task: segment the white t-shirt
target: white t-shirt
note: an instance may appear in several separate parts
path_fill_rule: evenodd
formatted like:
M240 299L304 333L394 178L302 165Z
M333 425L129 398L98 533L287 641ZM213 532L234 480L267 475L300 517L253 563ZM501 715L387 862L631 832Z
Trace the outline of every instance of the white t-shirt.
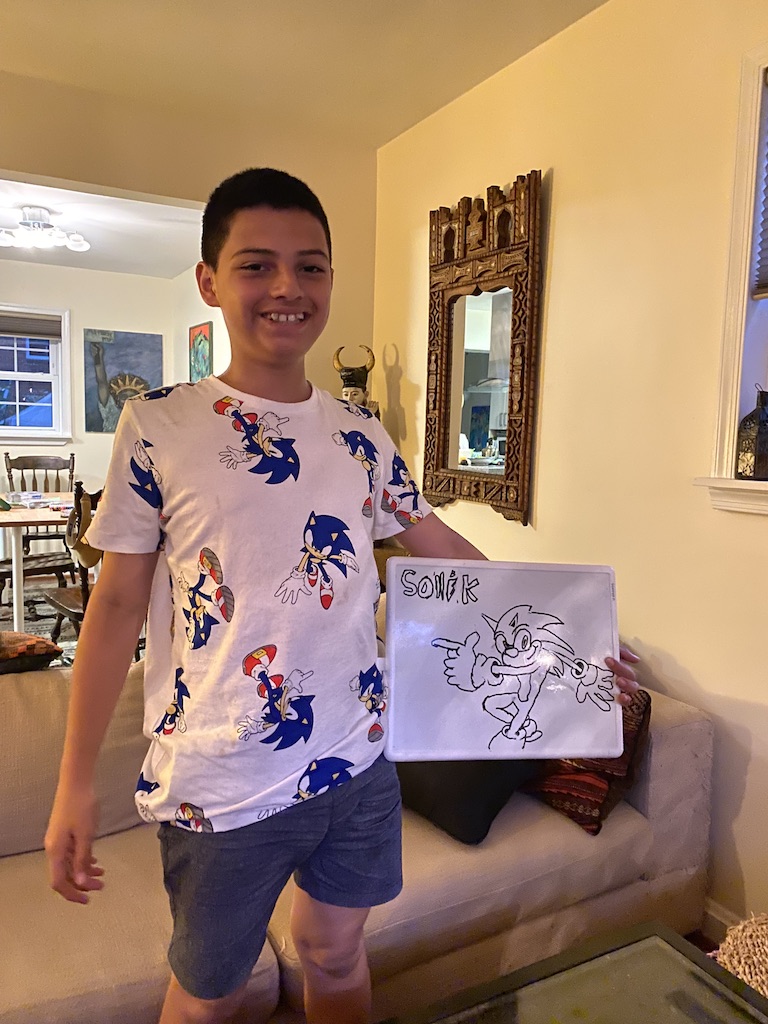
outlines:
M246 395L209 376L204 381L146 392L124 404L104 492L88 536L90 544L114 553L147 553L162 548L150 601L145 672L145 734L152 740L137 787L137 806L144 819L170 822L199 831L228 830L259 820L346 781L367 768L380 754L387 694L376 662L375 611L380 586L371 542L399 533L430 512L383 426L366 411L315 388L306 402L286 404Z

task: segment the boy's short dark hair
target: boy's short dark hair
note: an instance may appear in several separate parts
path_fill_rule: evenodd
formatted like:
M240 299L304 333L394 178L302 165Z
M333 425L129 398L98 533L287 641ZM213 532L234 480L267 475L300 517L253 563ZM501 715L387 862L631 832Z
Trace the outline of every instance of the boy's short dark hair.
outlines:
M317 219L323 228L327 240L329 259L331 255L331 239L327 217L319 200L312 190L302 181L284 171L271 168L250 168L233 175L219 184L210 196L203 215L201 250L202 260L216 270L221 250L228 236L232 218L239 210L263 206L278 210L300 209L309 213Z

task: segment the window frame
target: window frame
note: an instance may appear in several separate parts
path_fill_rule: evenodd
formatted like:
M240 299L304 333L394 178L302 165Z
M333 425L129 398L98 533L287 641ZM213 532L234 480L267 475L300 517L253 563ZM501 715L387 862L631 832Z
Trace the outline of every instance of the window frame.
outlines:
M0 315L41 315L60 319L61 339L51 339L51 373L40 376L53 381L52 393L54 412L54 422L52 427L12 426L0 426L0 441L7 444L24 443L39 445L65 445L72 441L71 337L70 324L70 311L66 309L54 309L25 306L0 302ZM21 337L13 332L4 330L0 323L0 334ZM53 371L58 363L58 372Z
M694 484L708 488L713 507L722 510L768 514L768 482L735 479L735 464L748 304L751 300L756 256L755 239L759 227L756 214L759 203L757 195L759 169L761 165L761 103L768 70L768 40L745 55L742 62L740 100L736 141L735 177L719 382L719 396L711 475L694 479Z

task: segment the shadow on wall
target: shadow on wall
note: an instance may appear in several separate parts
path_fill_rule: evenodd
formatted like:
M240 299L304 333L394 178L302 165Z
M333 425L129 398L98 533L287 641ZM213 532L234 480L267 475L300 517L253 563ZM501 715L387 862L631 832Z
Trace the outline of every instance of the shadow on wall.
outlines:
M386 396L383 403L382 422L395 444L400 451L409 434L409 425L406 409L411 416L419 395L419 389L410 381L403 381L403 372L400 363L400 353L396 344L386 344L382 357L382 365Z
M738 699L730 695L704 691L688 671L674 661L667 650L645 646L639 639L622 637L623 641L643 659L637 669L640 685L660 692L702 709L712 717L715 723L712 798L711 848L713 855L710 865L709 896L741 919L765 908L748 906L744 882L745 870L757 878L762 870L758 862L748 867L744 858L763 858L768 842L768 816L761 812L749 821L749 847L743 847L744 823L740 822L741 850L735 831L735 824L741 813L749 774L754 779L765 779L768 768L768 705ZM766 747L761 751L756 749L756 739Z

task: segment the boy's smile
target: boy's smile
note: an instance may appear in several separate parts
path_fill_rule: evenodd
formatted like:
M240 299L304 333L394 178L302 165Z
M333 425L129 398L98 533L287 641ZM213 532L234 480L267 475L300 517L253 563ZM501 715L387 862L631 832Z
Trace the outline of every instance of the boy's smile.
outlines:
M201 295L208 305L220 307L229 332L232 350L232 363L223 378L246 391L253 390L253 384L244 387L245 382L258 380L262 388L272 374L303 385L305 399L304 357L322 332L329 314L333 275L323 226L315 217L301 209L278 210L262 206L239 210L232 218L229 234L221 250L216 270L203 262L198 265L197 274Z

